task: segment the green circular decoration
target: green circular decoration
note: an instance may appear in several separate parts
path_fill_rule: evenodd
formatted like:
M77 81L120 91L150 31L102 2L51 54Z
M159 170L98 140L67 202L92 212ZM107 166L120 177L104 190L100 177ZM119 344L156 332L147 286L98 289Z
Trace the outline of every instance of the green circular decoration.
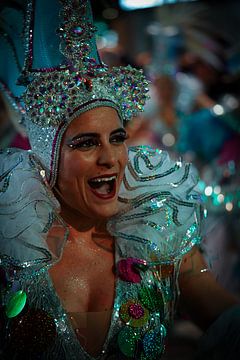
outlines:
M139 297L142 304L151 311L163 310L164 306L164 303L162 295L160 292L152 288L144 287L142 287L139 292Z
M119 332L117 340L119 348L124 355L128 357L133 358L135 355L136 350L137 346L137 343L140 337L140 334L137 329L134 329L130 327L125 327Z
M161 324L160 329L151 330L145 334L143 341L143 347L145 356L150 360L159 359L164 350L164 345L166 334L166 330L163 324L162 326Z
M24 307L26 303L27 296L25 292L22 290L20 290L18 291L12 295L10 299L6 305L5 312L7 317L10 318L16 317L16 316L20 314Z

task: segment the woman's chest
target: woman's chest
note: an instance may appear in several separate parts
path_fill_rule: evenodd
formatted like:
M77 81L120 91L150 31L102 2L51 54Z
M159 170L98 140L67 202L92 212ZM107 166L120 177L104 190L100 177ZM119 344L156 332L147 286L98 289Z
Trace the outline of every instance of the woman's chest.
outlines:
M53 267L49 272L55 290L61 301L66 312L91 312L104 311L112 308L114 300L115 278L113 269L114 267L114 257L112 253L105 253L98 251L78 251L73 247L69 247L60 262Z

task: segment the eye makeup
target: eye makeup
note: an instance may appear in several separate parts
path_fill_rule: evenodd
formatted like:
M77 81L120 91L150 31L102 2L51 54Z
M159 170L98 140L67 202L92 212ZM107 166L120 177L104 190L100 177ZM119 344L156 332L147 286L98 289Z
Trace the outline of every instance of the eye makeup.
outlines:
M128 136L125 130L123 129L119 129L119 130L115 132L110 135L110 143L115 144L120 144L124 143L124 141L128 139Z
M84 133L74 136L71 140L67 141L67 146L73 149L87 150L97 146L101 146L100 135L101 134L95 133ZM124 143L124 142L128 137L127 133L126 133L125 129L121 128L119 128L113 131L112 131L109 137L109 142L112 144L116 144L116 145Z
M84 134L73 139L69 142L67 144L70 148L75 149L87 150L93 147L99 146L101 145L100 140L98 136L91 134L93 135L88 134Z

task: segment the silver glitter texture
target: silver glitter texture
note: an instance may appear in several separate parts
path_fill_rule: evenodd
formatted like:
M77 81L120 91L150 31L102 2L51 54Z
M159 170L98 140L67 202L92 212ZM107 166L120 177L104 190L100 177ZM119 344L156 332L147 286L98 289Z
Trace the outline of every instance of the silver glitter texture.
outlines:
M60 13L61 23L57 32L61 39L59 51L66 57L67 64L57 69L51 69L45 72L36 72L32 81L28 86L23 98L28 119L41 126L50 126L57 127L63 122L67 122L76 111L87 104L91 104L97 100L104 102L108 101L107 106L111 106L118 109L119 117L126 122L142 110L147 98L148 87L148 83L142 71L128 66L109 69L104 63L98 63L95 58L91 57L91 52L95 46L93 42L96 29L94 25L90 22L86 9L87 5L87 1L62 0L63 7Z
M63 122L67 122L75 111L85 105L93 103L97 100L101 100L104 107L104 102L108 101L112 103L112 107L118 108L120 117L123 121L128 121L135 115L141 111L147 98L148 84L143 74L142 70L135 69L130 66L124 67L114 68L110 71L102 68L98 68L98 76L90 78L85 78L81 71L74 71L67 69L61 71L57 70L48 73L36 74L34 80L30 83L24 96L26 112L31 121L41 126L50 126L57 127Z

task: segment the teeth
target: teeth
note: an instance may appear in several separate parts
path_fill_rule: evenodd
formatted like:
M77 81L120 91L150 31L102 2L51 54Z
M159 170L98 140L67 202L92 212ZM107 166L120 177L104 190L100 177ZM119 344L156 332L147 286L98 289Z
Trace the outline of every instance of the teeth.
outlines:
M116 176L111 176L113 177L99 178L98 178L90 180L92 182L96 182L100 183L101 182L105 182L113 180L117 179L116 178Z

